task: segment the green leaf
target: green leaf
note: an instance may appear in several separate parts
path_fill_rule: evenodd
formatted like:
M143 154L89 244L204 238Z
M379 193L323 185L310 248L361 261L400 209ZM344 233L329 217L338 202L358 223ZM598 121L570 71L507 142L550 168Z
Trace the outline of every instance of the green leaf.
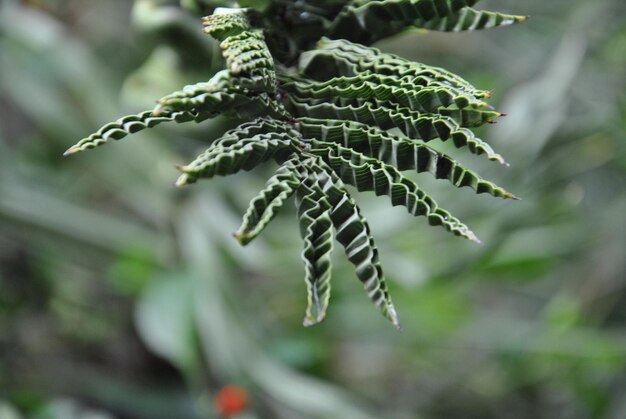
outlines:
M441 107L437 109L437 112L442 115L451 117L453 119L462 127L471 128L481 126L486 123L495 123L497 118L504 115L502 113L489 109L485 109L479 106L471 105L470 106L461 108L457 106L453 105L448 107Z
M326 197L332 208L330 215L333 224L335 228L337 241L343 245L348 260L355 266L357 276L363 285L371 301L381 310L382 314L392 322L396 327L400 328L399 320L395 309L388 292L382 267L379 260L378 251L371 233L369 225L340 179L323 161L319 160L310 164L316 176L316 183Z
M105 144L111 139L118 140L123 138L132 133L138 132L147 128L152 128L161 123L174 121L180 123L192 121L199 122L207 118L209 115L202 113L195 113L187 111L179 111L164 115L156 116L150 111L146 111L139 114L126 116L104 126L95 133L83 139L65 151L64 155L70 155Z
M433 30L455 32L460 31L485 29L510 25L528 20L528 16L512 15L482 10L477 10L469 7L465 7L457 12L438 19L427 20L419 19L413 22L412 26Z
M202 21L205 32L214 38L219 41L223 41L227 38L238 35L243 32L248 31L251 29L250 23L248 17L248 9L217 8L212 15L204 17Z
M480 90L462 78L442 68L414 62L342 39L321 38L314 50L299 52L325 33L369 43L412 25L451 31L499 26L519 21L520 17L470 9L476 0L315 0L268 6L264 16L255 10L219 8L203 21L206 32L218 41L227 67L209 79L163 97L154 110L132 115L106 125L65 152L72 154L165 122L198 122L217 115L251 120L224 134L189 164L179 168L178 187L201 179L227 175L250 169L272 158L281 165L261 192L252 199L235 238L244 246L262 232L288 198L296 192L300 229L304 244L302 256L305 264L308 301L304 322L307 327L324 320L330 297L331 257L334 230L370 299L397 328L398 318L390 298L370 227L343 183L390 198L392 205L404 205L411 214L425 216L431 225L441 225L450 232L478 242L475 234L443 208L400 171L427 172L458 187L467 186L478 192L505 198L516 197L424 143L434 139L451 140L455 146L500 162L506 162L470 130L501 116L483 100L491 95L488 91ZM281 27L284 20L293 22L293 27ZM280 63L278 74L274 64L276 56ZM270 34L269 48L264 33Z
M365 44L370 44L380 39L397 33L417 19L426 22L443 18L452 14L462 8L474 5L479 0L385 0L379 1L355 0L344 7L332 23L329 32L331 38L342 38Z
M274 62L271 54L268 49L261 31L247 31L234 36L229 37L220 43L220 47L223 51L223 55L227 62L227 69L233 75L238 75L245 74L251 77L258 77L263 86L266 86L270 91L275 90L275 80L271 76L274 71ZM264 80L261 78L269 76L270 80Z
M328 31L328 36L335 39L346 39L368 45L386 37L397 34L411 27L443 31L479 30L508 25L525 21L528 17L511 15L488 11L476 10L470 7L475 4L478 0L385 0L379 1L355 0L344 7L331 24Z
M326 198L319 188L316 183L317 179L314 173L308 173L298 189L296 203L298 211L300 230L304 243L302 258L305 264L306 274L305 280L307 285L307 306L303 326L310 326L321 322L325 317L330 297L331 257L333 238L332 223L330 217L330 205Z
M321 125L328 119L356 121L365 124L377 126L383 129L397 128L409 138L422 140L427 142L436 139L443 141L451 140L457 148L467 147L471 152L478 155L485 154L489 160L495 161L507 165L506 161L481 139L476 137L472 131L459 125L455 120L447 116L432 114L421 114L406 108L394 108L375 103L365 103L359 106L339 106L327 103L312 105L300 102L294 97L288 97L290 112L300 117L319 119Z
M178 179L175 185L180 186L196 182L200 178L210 178L216 175L224 176L236 173L242 170L251 170L258 165L274 157L281 151L290 154L297 149L294 143L294 134L286 128L282 131L268 131L261 121L257 120L242 125L226 133L193 161L187 165L177 168L183 173Z
M474 233L458 219L454 217L447 211L439 207L436 202L412 181L404 176L394 167L337 144L312 140L310 153L320 156L343 181L354 186L360 191L373 191L377 196L386 195L390 197L393 206L404 205L412 215L421 216L426 216L430 225L440 225L455 235L464 237L475 242L480 242Z
M368 73L350 77L342 76L334 77L321 82L313 82L309 79L291 76L280 75L282 89L286 90L289 94L297 96L299 101L304 101L310 104L316 104L330 101L338 105L360 105L367 102L393 103L417 112L430 113L437 113L449 106L453 109L462 109L472 105L478 109L486 104L471 94L452 88L447 84L435 80L429 77L421 76L414 78L398 78L377 74ZM499 117L499 113L489 110L489 118Z
M247 244L261 233L267 224L271 221L287 199L294 193L301 181L300 175L296 169L297 159L299 158L295 157L282 164L273 177L269 179L265 188L250 202L249 207L244 216L242 225L234 235L237 240L243 245Z
M353 76L371 74L395 78L417 84L423 84L425 80L430 80L431 83L436 82L443 86L463 92L479 98L485 98L490 96L490 92L477 89L461 77L442 68L432 66L407 60L392 54L384 53L377 49L353 43L344 39L338 40L331 40L323 37L317 44L315 49L303 53L300 58L298 68L301 73L315 80L325 80L337 76Z
M333 142L395 167L399 170L414 170L418 172L428 172L438 179L447 179L455 186L460 187L467 186L479 193L488 193L493 196L507 198L516 198L511 193L496 185L491 182L485 180L474 172L465 168L448 156L435 150L424 144L418 143L408 138L395 136L379 129L355 122L336 120L326 120L324 124L308 123L308 119L302 119L299 123L300 131L305 138L315 138L325 142Z
M273 95L266 93L254 93L250 91L257 90L258 83L251 79L242 76L237 78L233 77L225 70L217 73L210 81L187 86L182 90L163 97L153 111L154 115L167 114L178 111L191 111L214 116L220 114L242 118L260 115L266 115L284 119L288 117L285 111L279 103L275 101Z

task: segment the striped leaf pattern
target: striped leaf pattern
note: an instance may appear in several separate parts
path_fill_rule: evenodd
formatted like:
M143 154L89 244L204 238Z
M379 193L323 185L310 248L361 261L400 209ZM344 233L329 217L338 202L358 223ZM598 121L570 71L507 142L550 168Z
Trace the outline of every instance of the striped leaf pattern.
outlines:
M424 28L432 30L454 32L470 30L475 30L486 29L509 25L522 22L528 19L528 16L523 16L506 14L482 10L477 10L469 7L465 7L454 13L435 19L428 20L420 19L413 21L412 26Z
M384 53L377 49L357 44L344 39L334 40L322 38L317 44L315 49L302 54L298 65L299 71L314 80L326 80L330 77L337 76L358 76L373 74L384 75L418 84L436 83L452 89L451 92L461 91L478 98L484 98L489 97L489 92L477 89L461 77L442 68L436 67L407 60L392 54Z
M217 175L224 176L236 173L242 170L251 170L261 163L275 157L278 152L285 151L290 154L293 147L293 142L289 134L277 132L258 134L233 140L233 130L213 144L203 153L190 163L178 168L182 173L175 185L182 186L195 182L200 178L210 178Z
M456 148L466 147L474 154L485 154L489 160L497 161L502 164L507 164L501 155L495 153L489 145L474 135L472 131L459 125L453 118L441 115L426 115L411 111L405 108L391 108L382 105L366 103L360 106L338 106L327 103L323 103L309 106L292 100L287 106L295 113L317 119L349 120L373 125L385 130L396 128L410 138L421 140L426 142L436 139L443 141L451 140Z
M325 318L330 297L331 261L331 255L333 240L333 227L330 217L331 206L317 184L314 173L305 173L305 179L298 189L296 203L301 235L304 242L304 248L302 256L305 266L306 275L305 279L307 287L307 307L305 313L304 326L310 326L320 322Z
M395 167L386 164L376 159L369 158L351 149L335 144L313 140L311 152L322 157L339 177L345 182L354 186L360 191L373 191L377 195L388 195L393 206L400 205L405 206L411 215L420 216L426 216L430 225L440 225L457 236L461 236L476 242L481 242L472 231L459 220L443 209L428 195L412 181L401 174Z
M302 181L302 176L297 169L298 163L298 157L289 160L279 167L274 176L269 179L266 186L250 203L248 209L244 215L242 225L234 235L237 240L243 245L247 244L261 233L266 226L274 217L287 199L292 196Z
M430 21L434 19L439 19L452 14L463 8L474 5L479 0L392 0L380 1L354 0L345 6L332 23L330 29L330 36L337 39L342 38L368 45L378 40L398 32L398 28L409 27L414 20Z
M83 139L65 151L64 155L70 155L105 144L111 139L115 140L119 140L130 134L138 132L148 128L152 128L164 122L169 122L174 121L180 123L192 121L199 122L208 118L210 115L203 113L184 111L177 111L165 116L155 116L150 110L136 115L129 115L119 119L102 127L96 132Z
M337 174L323 162L318 160L313 166L319 187L325 194L327 201L331 204L332 210L330 215L335 228L337 241L343 246L348 259L355 267L356 273L370 299L381 311L396 327L400 328L399 319L388 292L382 267L379 260L378 251L371 233L369 225L366 220L361 214L359 208L351 197Z
M393 206L404 206L410 214L425 217L430 225L440 225L451 233L478 242L477 235L401 172L426 172L457 187L468 187L476 192L516 200L515 196L431 146L431 140L451 141L456 147L504 164L505 160L471 130L502 116L485 101L491 95L445 69L410 61L365 45L411 26L444 31L472 30L501 26L521 21L524 17L472 9L477 0L315 0L300 2L273 1L262 11L220 8L202 21L205 32L219 42L226 68L204 81L185 87L160 99L154 110L126 116L101 128L65 151L67 156L166 122L198 122L219 115L240 119L240 124L209 144L207 149L188 164L178 167L181 173L175 185L184 186L202 179L251 170L264 162L273 161L279 166L262 190L251 200L235 237L244 246L257 237L274 218L290 197L294 195L303 247L307 299L304 326L320 323L326 317L331 291L331 255L334 239L342 246L371 302L399 329L399 320L388 291L378 252L368 223L345 186L387 197Z
M324 142L333 142L342 145L346 150L351 149L364 155L378 160L394 167L401 171L406 170L415 170L419 173L428 172L438 179L447 179L454 185L458 187L468 186L478 193L487 193L495 197L510 198L515 198L514 195L491 182L485 180L477 174L461 165L450 157L426 145L404 137L395 136L384 131L364 124L354 122L338 120L325 120L322 125L319 120L309 119L303 119L300 123L302 135L306 138L318 138Z
M346 5L329 26L328 35L335 39L346 39L366 45L370 44L411 27L442 31L458 31L477 30L509 25L527 20L526 16L509 15L490 11L476 10L471 7L479 0L387 0L383 1L355 0Z

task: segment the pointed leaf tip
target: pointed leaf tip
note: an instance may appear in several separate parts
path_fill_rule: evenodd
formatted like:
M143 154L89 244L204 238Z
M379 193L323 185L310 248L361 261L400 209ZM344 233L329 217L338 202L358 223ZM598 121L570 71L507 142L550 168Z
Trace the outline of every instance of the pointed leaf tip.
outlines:
M478 237L473 231L469 230L465 233L464 237L465 237L471 241L480 245L484 244L483 243L482 240L478 238Z
M65 157L78 153L76 152L80 151L78 150L73 146L69 148L63 153L64 158Z
M233 236L237 241L240 245L245 246L250 243L251 239L249 235L241 232L237 232L233 233Z
M510 164L499 154L494 154L493 157L490 158L490 160L495 161L506 167L510 167Z
M308 316L305 317L303 321L303 326L306 327L311 327L316 325L320 323L324 320L326 316L325 312L318 314L315 318Z
M394 326L398 331L402 331L402 328L399 319L398 315L393 304L390 301L387 306L387 316Z
M187 175L185 174L184 174L180 176L179 177L176 181L175 184L176 187L180 188L187 185L188 180L189 180Z

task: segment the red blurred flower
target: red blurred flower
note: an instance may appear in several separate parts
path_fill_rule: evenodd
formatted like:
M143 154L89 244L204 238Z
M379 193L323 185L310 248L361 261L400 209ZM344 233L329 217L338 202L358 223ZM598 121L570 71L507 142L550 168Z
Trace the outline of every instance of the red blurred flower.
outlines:
M237 414L244 410L247 406L248 398L246 391L240 387L233 385L228 385L219 390L214 399L214 405L219 415L228 418Z

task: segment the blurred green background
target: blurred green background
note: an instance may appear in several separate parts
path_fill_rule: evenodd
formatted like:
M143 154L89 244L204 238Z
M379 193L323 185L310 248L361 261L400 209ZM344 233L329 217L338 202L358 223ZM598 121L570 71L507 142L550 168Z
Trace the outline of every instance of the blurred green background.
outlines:
M232 236L247 205L274 169L270 163L253 172L177 190L175 164L185 163L233 123L225 120L154 129L74 158L61 158L62 151L109 120L152 107L155 99L188 83L207 79L222 66L216 44L201 34L199 21L172 1L2 0L0 7L0 419L160 419L217 417L212 399L223 385L234 384L247 391L250 404L240 418L476 418L625 419L626 413L626 1L620 0L485 0L480 7L533 16L528 22L512 27L466 34L409 33L378 44L383 50L452 70L482 89L494 89L493 103L509 116L479 133L512 163L509 169L438 146L524 199L518 202L497 200L420 175L415 176L436 198L477 232L485 244L480 247L447 234L369 194L356 194L379 246L404 331L399 333L373 308L344 258L335 258L333 296L327 321L313 328L301 327L306 298L298 230L291 204L248 248L239 248Z

